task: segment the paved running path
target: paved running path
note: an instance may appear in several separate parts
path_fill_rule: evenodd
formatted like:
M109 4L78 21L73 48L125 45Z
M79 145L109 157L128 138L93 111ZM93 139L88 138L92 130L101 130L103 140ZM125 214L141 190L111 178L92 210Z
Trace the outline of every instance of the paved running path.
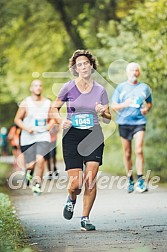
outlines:
M167 252L167 190L160 188L141 194L135 192L131 194L127 194L126 190L117 188L117 183L109 189L109 183L106 189L98 189L97 197L91 215L92 222L96 225L97 231L89 232L80 231L80 218L82 207L82 197L79 196L77 202L73 219L69 221L65 220L62 216L62 211L66 198L66 189L59 189L65 185L64 181L55 180L52 188L53 181L48 181L45 189L42 195L38 197L33 196L30 189L11 190L12 198L16 208L18 215L22 222L26 230L29 237L31 246L37 247L37 251L50 252L125 252L129 251L140 252L153 252L151 251L163 252ZM61 177L65 176L62 165L59 166Z

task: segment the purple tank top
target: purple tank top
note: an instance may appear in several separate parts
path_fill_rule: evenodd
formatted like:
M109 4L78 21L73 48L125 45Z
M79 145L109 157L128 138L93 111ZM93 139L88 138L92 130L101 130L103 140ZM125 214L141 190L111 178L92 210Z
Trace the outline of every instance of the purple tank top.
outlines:
M99 121L98 116L95 110L96 102L99 103L103 105L107 105L109 102L108 97L106 91L103 86L99 84L95 81L93 82L93 86L90 92L85 94L81 93L75 84L75 80L72 80L67 83L64 84L60 91L58 95L58 97L61 101L66 102L67 108L67 119L71 121L72 116L75 115L85 114L89 114L93 115L93 119L94 125L98 125Z

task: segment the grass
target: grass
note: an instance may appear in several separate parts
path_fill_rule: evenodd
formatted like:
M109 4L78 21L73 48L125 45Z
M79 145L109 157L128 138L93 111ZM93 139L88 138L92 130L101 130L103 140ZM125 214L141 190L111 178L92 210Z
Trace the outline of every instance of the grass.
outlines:
M167 183L159 183L159 184L162 188L167 189Z
M28 247L28 240L26 236L25 232L21 224L21 223L16 214L15 208L13 207L11 203L10 198L7 193L9 192L5 186L6 182L6 178L10 170L10 166L6 164L1 163L0 166L0 251L3 252L31 252L35 251Z
M20 248L24 247L25 241L25 236L24 231L18 219L17 219L15 210L12 206L10 201L9 196L3 193L0 193L0 229L1 233L0 242L0 247L5 251L16 251Z
M0 163L0 186L4 186L6 182L6 178L8 175L10 167L8 164Z

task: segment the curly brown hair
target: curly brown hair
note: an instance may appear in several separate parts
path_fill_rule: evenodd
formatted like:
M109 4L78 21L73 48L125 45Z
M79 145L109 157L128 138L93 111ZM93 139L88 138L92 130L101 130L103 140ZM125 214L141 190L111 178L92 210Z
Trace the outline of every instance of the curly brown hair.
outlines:
M75 69L76 67L76 59L80 56L86 56L90 62L91 65L93 65L92 74L94 71L95 69L96 71L98 63L96 58L92 55L90 51L86 50L77 50L73 53L72 57L69 60L69 68L71 72L74 76L78 76L78 74Z

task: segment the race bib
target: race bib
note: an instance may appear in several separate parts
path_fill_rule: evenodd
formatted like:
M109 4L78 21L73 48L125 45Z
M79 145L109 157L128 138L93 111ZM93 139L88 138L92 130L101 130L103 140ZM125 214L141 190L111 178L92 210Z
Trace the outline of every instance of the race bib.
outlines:
M46 119L35 119L35 126L46 126Z
M138 98L134 97L133 98L129 98L131 99L131 103L130 103L129 107L140 108L140 107L142 103L142 100L139 96Z
M76 128L83 129L87 129L94 126L93 117L93 115L91 114L80 114L78 115L73 115L71 116L72 126Z

